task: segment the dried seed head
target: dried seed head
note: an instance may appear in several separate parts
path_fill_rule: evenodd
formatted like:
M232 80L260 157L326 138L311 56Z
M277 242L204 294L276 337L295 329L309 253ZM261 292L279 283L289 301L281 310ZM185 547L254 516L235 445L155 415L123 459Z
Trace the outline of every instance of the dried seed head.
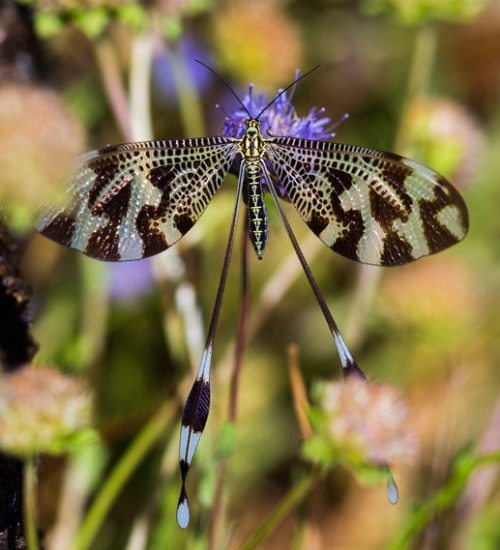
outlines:
M322 413L321 430L320 435L336 456L353 465L367 465L382 466L410 457L415 451L415 439L408 425L409 409L397 389L385 384L373 384L352 376L344 382L331 382L324 387L320 397L320 408Z
M12 454L24 456L39 452L61 452L68 449L73 437L89 426L91 417L91 403L90 396L79 380L63 374L55 369L47 367L36 368L25 366L16 372L0 375L0 448Z
M0 164L2 168L2 183L0 187L0 199L15 225L22 228L32 226L37 209L46 201L50 201L60 193L62 184L66 182L73 169L76 157L83 151L84 139L82 128L54 92L44 88L12 83L7 83L0 86Z

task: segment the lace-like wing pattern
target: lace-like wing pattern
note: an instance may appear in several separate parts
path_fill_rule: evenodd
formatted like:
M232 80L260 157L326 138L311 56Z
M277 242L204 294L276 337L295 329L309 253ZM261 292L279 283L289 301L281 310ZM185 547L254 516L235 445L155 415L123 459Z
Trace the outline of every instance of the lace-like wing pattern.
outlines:
M466 206L458 192L441 175L421 164L395 154L331 142L306 140L296 138L278 137L269 139L267 151L277 178L300 215L315 234L328 246L338 253L352 260L369 264L389 266L403 264L444 249L461 240L467 232L468 218Z
M66 203L43 214L37 224L37 229L44 235L59 243L81 251L91 257L106 261L134 260L154 255L173 245L195 224L219 188L237 153L237 140L221 137L210 137L181 140L140 142L106 146L83 157L69 189Z

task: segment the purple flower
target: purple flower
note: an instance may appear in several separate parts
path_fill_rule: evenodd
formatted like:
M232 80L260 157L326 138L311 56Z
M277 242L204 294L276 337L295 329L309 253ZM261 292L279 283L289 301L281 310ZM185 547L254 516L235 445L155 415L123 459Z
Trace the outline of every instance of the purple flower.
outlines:
M301 118L296 111L290 97L285 92L278 96L262 115L261 120L261 131L264 136L284 136L320 140L328 140L334 136L332 129L345 119L346 115L337 122L329 127L330 118L321 116L326 112L324 108L311 108L307 116ZM226 116L222 134L229 137L241 138L244 134L249 112L252 117L257 117L268 104L269 100L262 94L255 97L253 91L253 85L250 85L248 94L243 98L243 103L247 110L242 107L228 114L224 112Z
M150 260L145 259L137 262L114 262L110 264L110 278L109 291L111 299L118 301L124 301L146 293L151 289L154 281L153 272Z
M246 122L250 116L259 119L261 123L261 131L264 136L279 136L292 137L316 140L330 140L335 134L331 131L348 117L345 113L336 123L330 124L331 119L323 116L325 109L312 107L306 117L299 117L291 100L294 91L289 95L285 92L279 94L272 103L262 94L255 97L253 91L253 85L249 85L249 93L244 96L242 102L244 106L232 111L228 114L218 105L217 107L223 111L226 118L222 132L226 137L242 138L246 129ZM275 187L281 197L287 199L286 192L277 179L271 163L267 162L267 166ZM238 174L241 163L241 158L236 160L231 169L232 173ZM268 186L263 175L262 181L263 185Z

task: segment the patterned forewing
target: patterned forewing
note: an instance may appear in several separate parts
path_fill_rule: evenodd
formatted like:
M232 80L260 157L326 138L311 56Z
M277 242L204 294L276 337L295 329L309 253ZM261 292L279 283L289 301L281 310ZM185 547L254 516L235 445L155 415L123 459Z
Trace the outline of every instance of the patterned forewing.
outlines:
M42 215L37 224L38 231L61 244L77 249L94 258L107 261L133 260L154 255L168 248L186 234L203 212L220 186L237 152L237 145L230 138L213 137L170 141L140 142L106 147L84 156L71 184L67 201L62 207L54 208Z
M442 176L419 163L394 154L338 143L290 138L270 138L268 142L268 154L276 173L290 200L310 228L324 243L343 256L364 263L378 265L401 265L446 248L464 238L468 228L468 216L466 206L457 191Z

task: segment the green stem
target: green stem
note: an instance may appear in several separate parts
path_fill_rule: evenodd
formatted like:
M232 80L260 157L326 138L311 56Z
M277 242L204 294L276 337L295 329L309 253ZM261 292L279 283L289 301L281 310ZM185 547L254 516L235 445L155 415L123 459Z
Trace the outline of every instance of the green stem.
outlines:
M96 56L105 92L120 130L126 141L132 141L132 136L131 122L129 114L130 110L115 50L109 38L104 38L96 42Z
M172 48L170 55L173 79L177 90L178 101L184 128L187 136L201 136L205 134L205 128L200 98L189 74L184 57L180 51Z
M25 525L24 533L27 546L27 550L39 550L38 539L36 524L36 461L35 454L26 459L24 463L24 527Z
M138 434L104 483L86 516L73 542L72 550L86 550L91 547L92 542L103 522L109 510L133 472L165 431L168 423L173 417L176 407L171 404L165 404L149 421Z
M311 471L296 484L276 508L268 517L256 532L251 535L243 544L239 550L252 550L258 546L285 518L309 493L314 485L318 482L324 471L321 466L315 466Z
M406 130L405 121L408 108L414 101L420 97L424 96L428 88L433 70L437 44L437 32L435 27L431 25L424 25L417 28L408 78L406 94L399 118L399 122L396 134L394 140L394 150L402 155L407 145L408 138Z
M77 351L75 355L78 359L78 365L83 366L94 365L102 352L104 344L109 308L109 300L108 283L109 267L101 262L90 261L82 255L79 259L81 272L83 280L82 289L84 296L80 321L81 325L77 345Z
M491 464L500 462L500 452L496 451L491 453L468 459L465 463L461 463L460 466L455 468L447 482L435 495L430 501L418 507L411 515L409 520L400 533L386 548L386 550L401 550L406 549L415 536L425 528L436 514L443 512L450 508L459 498L472 474L474 474L477 469Z

